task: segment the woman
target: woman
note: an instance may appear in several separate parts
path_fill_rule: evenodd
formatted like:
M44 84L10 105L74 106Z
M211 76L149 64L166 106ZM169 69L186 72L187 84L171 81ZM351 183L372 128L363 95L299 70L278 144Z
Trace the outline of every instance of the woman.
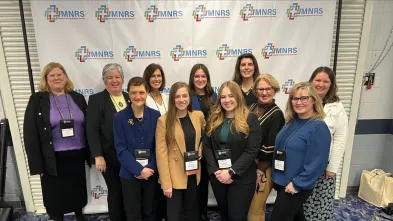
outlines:
M249 210L248 217L248 221L265 221L266 205L266 201L273 187L273 184L271 180L271 164L273 157L276 136L285 123L284 115L280 108L275 103L274 95L280 91L280 87L278 82L271 74L262 74L256 80L254 86L254 93L258 99L258 103L251 104L249 111L256 114L258 116L258 120L261 127L261 132L262 142L258 156L256 160L258 165L256 172L257 176L256 185L256 190Z
M226 221L242 221L247 220L247 215L255 189L256 173L255 157L257 157L261 143L261 129L256 115L249 112L245 105L244 98L238 85L234 81L223 82L220 88L217 101L208 120L207 132L203 142L205 150L203 155L206 159L208 173L210 176L211 185L221 213L221 220Z
M311 194L317 180L324 171L327 165L331 140L330 133L326 124L323 120L325 116L321 101L312 85L307 82L303 82L295 85L289 95L286 110L286 124L277 136L272 168L272 179L275 185L274 187L277 191L277 197L273 208L272 221L282 221L305 220L303 212L303 204Z
M122 88L124 80L123 68L119 64L111 63L104 66L102 73L102 78L106 88L101 92L90 96L89 101L86 120L87 124L87 135L92 157L94 157L97 171L101 172L105 180L108 190L108 194L107 198L109 215L111 220L116 221L121 221L126 220L126 215L124 209L122 187L119 176L120 170L120 164L118 160L114 144L113 131L113 118L116 113L126 108L130 101L127 93L122 92Z
M318 67L313 73L309 81L312 83L323 103L326 115L324 119L325 122L328 126L332 139L330 147L330 152L329 163L324 174L320 177L314 190L304 206L306 219L309 221L320 220L324 220L328 221L333 220L333 212L336 174L343 158L347 136L348 120L346 112L337 94L336 76L330 67Z
M120 172L123 194L124 204L128 221L138 220L155 221L155 214L153 201L155 197L155 191L157 182L155 148L155 137L150 135L155 133L157 121L160 116L159 112L150 108L145 105L147 94L147 86L142 77L134 77L128 82L127 89L130 97L131 103L127 108L115 114L114 121L114 140L117 153L121 166Z
M201 137L205 122L203 113L200 111L192 111L192 107L189 86L183 82L178 82L173 84L170 90L168 112L158 119L156 134L156 149L158 170L160 175L159 178L164 195L167 197L167 213L168 221L191 220L195 221L197 205L196 201L197 187L200 181L200 165L199 161L202 153Z
M190 75L189 82L189 86L191 90L192 96L192 110L200 110L204 113L205 120L209 117L211 107L217 99L217 95L213 90L210 80L210 75L207 67L203 64L195 64L191 70ZM199 213L198 216L200 221L208 220L207 215L208 191L209 178L207 172L205 159L203 157L201 160L201 178L200 183L198 187L198 209Z
M148 65L145 70L143 76L144 79L147 83L148 93L146 103L147 106L154 109L159 111L162 115L166 113L168 109L168 99L169 99L168 95L162 94L161 92L165 87L165 76L164 72L162 68L159 64L155 64L153 63L149 65Z
M28 159L30 172L31 175L40 175L44 205L48 214L52 220L59 221L64 219L64 214L74 212L78 221L86 220L81 212L87 203L87 191L86 184L85 163L88 151L85 135L85 112L87 105L84 97L73 90L73 84L69 78L63 66L59 63L51 62L44 67L40 81L39 92L32 95L27 106L24 119L24 128L23 126L25 148Z
M259 70L258 63L254 55L250 53L246 53L248 54L243 54L238 57L237 60L234 73L233 80L235 82L240 86L241 90L242 93L245 99L246 105L249 107L251 104L259 102L258 101L256 97L254 93L252 93L255 80L260 74Z

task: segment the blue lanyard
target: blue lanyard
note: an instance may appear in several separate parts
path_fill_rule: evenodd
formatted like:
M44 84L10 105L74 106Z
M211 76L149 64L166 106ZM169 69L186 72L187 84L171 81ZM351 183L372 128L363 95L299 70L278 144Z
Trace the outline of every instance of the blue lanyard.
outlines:
M297 128L288 138L285 143L282 150L281 148L280 150L281 145L280 146L279 144L277 149L282 151L286 151L286 147L289 141L292 137L295 134L305 125L312 119L309 119L309 120ZM288 127L286 131L285 130L285 134L282 135L282 137L286 137L287 134L289 130L292 126L292 122ZM282 145L282 141L280 141L280 145L281 143Z

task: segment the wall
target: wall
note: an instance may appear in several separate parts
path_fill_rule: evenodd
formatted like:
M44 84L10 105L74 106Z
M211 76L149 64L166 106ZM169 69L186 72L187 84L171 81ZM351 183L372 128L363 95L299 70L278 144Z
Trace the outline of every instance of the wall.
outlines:
M385 59L374 72L376 73L375 84L371 90L363 89L362 97L360 103L360 110L355 134L348 186L359 186L361 172L365 169L381 168L388 171L393 172L393 161L388 159L393 159L393 137L392 133L393 105L391 90L393 79L393 51L392 49ZM372 25L370 35L365 67L366 67L365 73L369 71L371 67L376 61L381 52L388 37L393 24L393 1L389 0L379 1L373 1ZM388 48L393 42L393 34L388 44Z

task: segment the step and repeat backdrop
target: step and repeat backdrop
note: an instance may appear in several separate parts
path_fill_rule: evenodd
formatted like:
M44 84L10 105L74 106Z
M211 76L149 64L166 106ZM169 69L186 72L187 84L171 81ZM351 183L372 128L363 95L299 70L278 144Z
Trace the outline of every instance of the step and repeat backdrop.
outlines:
M330 63L336 1L221 1L148 1L144 0L126 1L76 1L58 0L56 1L31 1L32 12L40 64L41 68L53 61L63 64L77 91L87 97L103 90L102 69L106 63L119 63L123 67L125 75L125 85L131 77L142 76L145 68L151 63L159 63L163 68L168 82L163 93L168 93L171 85L178 81L188 81L192 66L197 63L204 63L209 69L213 86L217 91L222 82L232 79L237 57L245 53L252 53L256 56L261 73L270 73L276 77L281 86L281 93L276 94L276 103L284 110L288 92L296 82L307 81L315 68ZM106 199L107 189L103 177L92 169L88 169L89 202L85 209L85 213L98 213L107 211Z

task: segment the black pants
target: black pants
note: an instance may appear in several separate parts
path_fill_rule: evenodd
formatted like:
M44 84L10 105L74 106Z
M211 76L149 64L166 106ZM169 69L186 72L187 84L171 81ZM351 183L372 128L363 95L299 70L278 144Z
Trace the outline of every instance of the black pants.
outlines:
M207 172L206 163L204 158L202 158L201 161L201 175L200 182L198 186L198 193L197 191L198 197L198 217L200 221L208 220L207 215L208 192L209 177Z
M155 221L154 201L155 193L155 189L157 185L157 175L155 174L147 180L140 180L138 179L130 180L122 178L121 179L123 194L124 203L127 219L127 221Z
M172 198L167 198L167 217L168 217L167 221L196 221L197 198L197 186L196 175L188 176L187 189L173 189Z
M295 194L285 193L285 187L275 184L275 188L277 192L277 197L274 204L271 221L306 221L303 211L303 205L311 194L312 190L301 191Z
M164 194L160 184L156 185L156 186L154 202L154 209L157 221L161 221L163 219L167 219L167 217L166 212L167 214L166 198ZM157 177L159 177L159 174L157 170Z
M111 221L122 221L126 220L126 214L124 208L123 198L122 187L119 175L120 171L120 167L107 165L106 172L102 174L105 180L106 184L108 188L108 198L107 196L108 206L109 216Z
M248 213L254 193L255 189L255 182L246 184L223 184L217 180L214 174L210 176L210 180L214 194L218 204L221 215L221 221L247 221Z
M54 212L49 210L47 210L47 212L49 216L49 220L58 221L64 221L64 214L58 212ZM82 208L81 208L76 211L74 211L76 218L77 221L82 220L86 220L82 212Z

